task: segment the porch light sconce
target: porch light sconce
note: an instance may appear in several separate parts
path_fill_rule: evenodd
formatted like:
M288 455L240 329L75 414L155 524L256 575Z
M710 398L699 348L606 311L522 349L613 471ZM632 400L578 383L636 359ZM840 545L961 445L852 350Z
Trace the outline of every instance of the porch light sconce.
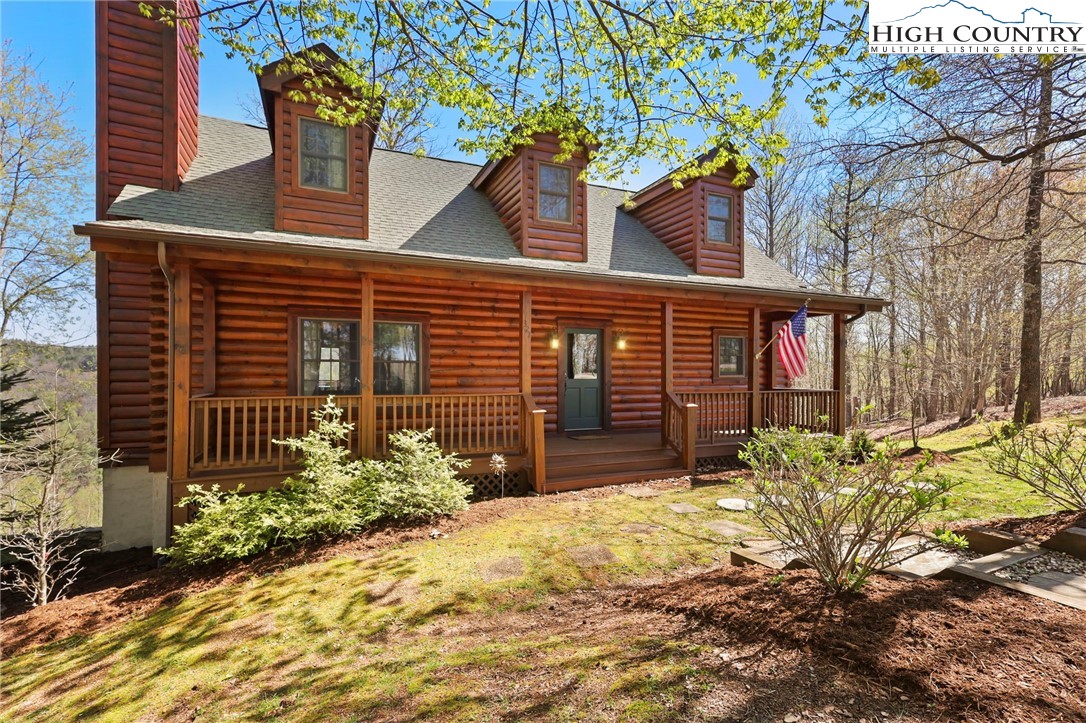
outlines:
M627 337L625 333L621 332L616 332L614 338L614 342L616 350L621 351L625 351L627 348Z
M559 338L557 330L553 329L549 332L548 341L549 349L556 350L559 348Z

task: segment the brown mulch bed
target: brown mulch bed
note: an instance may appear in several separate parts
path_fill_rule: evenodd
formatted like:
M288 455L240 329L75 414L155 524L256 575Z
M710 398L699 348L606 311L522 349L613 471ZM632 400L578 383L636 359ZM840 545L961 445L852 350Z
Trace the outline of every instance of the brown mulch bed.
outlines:
M621 493L623 487L615 485L537 497L510 497L473 503L465 510L452 516L418 524L391 524L375 528L359 535L303 545L297 548L273 550L250 561L224 563L187 570L157 566L150 549L95 554L84 558L85 571L66 597L41 608L30 608L21 601L11 602L11 596L4 596L0 626L0 643L6 655L13 655L29 648L77 634L88 635L177 602L190 595L219 586L232 584L294 566L338 557L365 554L397 545L430 538L434 531L447 535L509 516L531 507L603 498ZM691 485L689 477L644 483L659 489L680 489Z
M835 701L834 691L819 689L834 679L828 667L844 677L853 702L864 701L865 690L884 700L880 710L908 718L1035 721L1086 720L1086 614L1057 604L971 581L906 581L886 576L873 577L862 595L828 596L813 571L793 571L781 580L772 571L757 567L729 567L624 593L626 606L683 614L703 641L747 651L739 664L753 669L769 660L798 655L788 670L821 670L815 680L780 681L778 687L812 705ZM771 711L779 700L764 701Z
M982 526L1034 539L1038 542L1044 542L1062 530L1071 527L1086 528L1086 510L1079 511L1063 511L1035 517L1020 518L1008 518L982 524Z

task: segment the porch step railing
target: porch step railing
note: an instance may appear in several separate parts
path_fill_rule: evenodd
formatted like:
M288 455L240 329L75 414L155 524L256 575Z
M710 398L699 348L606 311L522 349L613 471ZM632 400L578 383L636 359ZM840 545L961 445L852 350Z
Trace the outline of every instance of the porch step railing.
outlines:
M675 393L666 392L664 396L662 428L662 436L664 444L672 449L678 456L684 469L694 472L696 461L696 429L698 409L696 404L685 402Z
M692 403L697 405L696 439L699 444L714 444L745 440L749 435L749 416L751 391L696 391L677 394L684 403Z

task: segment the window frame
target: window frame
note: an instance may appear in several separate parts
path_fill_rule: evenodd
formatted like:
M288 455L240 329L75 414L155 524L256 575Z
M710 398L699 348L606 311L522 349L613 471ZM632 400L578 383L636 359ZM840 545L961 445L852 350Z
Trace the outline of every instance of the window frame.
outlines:
M352 170L352 160L354 156L354 139L353 126L337 126L333 123L324 120L309 112L300 112L296 110L294 114L294 135L295 143L292 162L292 177L294 188L306 194L310 194L316 197L325 194L332 198L339 199L345 196L354 195L354 180ZM345 187L341 189L320 186L306 185L302 179L302 166L306 155L302 148L302 122L322 123L342 130L345 135Z
M737 245L736 234L737 197L733 194L724 192L706 190L704 220L705 226L704 239L706 245L725 248L732 248ZM723 241L710 238L709 230L711 221L725 221L729 239ZM712 216L710 210L712 197L726 199L729 205L729 217Z
M745 330L722 328L712 330L712 374L714 383L746 383L750 377L750 349L751 337L749 332ZM742 372L735 374L720 374L720 347L721 339L740 339L743 344L743 350L741 355L742 363Z
M290 356L288 362L288 385L294 396L324 396L303 394L304 376L303 348L301 327L304 320L349 322L358 324L359 334L358 363L359 367L359 392L342 396L360 396L365 388L363 353L365 345L363 341L363 319L359 316L351 316L349 310L339 309L316 308L314 309L290 309L289 314L288 348Z
M419 326L419 356L418 360L419 370L419 391L415 394L406 394L401 396L409 396L425 395L430 393L430 320L429 315L375 311L373 321L374 325L381 323L415 324ZM400 396L402 395L378 395L375 388L376 382L376 336L374 328L371 332L374 338L371 346L374 355L373 366L373 378L370 382L376 396Z
M536 165L535 177L536 189L536 198L535 217L538 222L550 224L557 224L565 226L573 225L575 214L575 187L576 181L574 168L568 165L538 161ZM542 195L559 196L560 194L543 190L542 177L544 166L562 169L568 174L567 195L568 202L567 206L568 212L567 217L563 219L546 217L542 215Z

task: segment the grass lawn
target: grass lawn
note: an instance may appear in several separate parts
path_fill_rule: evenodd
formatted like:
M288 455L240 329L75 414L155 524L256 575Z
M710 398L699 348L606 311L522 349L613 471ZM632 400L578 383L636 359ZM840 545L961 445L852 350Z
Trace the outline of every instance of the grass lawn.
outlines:
M75 636L32 649L3 662L3 721L106 720L414 720L418 719L683 720L677 700L710 686L703 661L714 652L704 639L679 634L674 618L600 604L601 591L724 563L734 539L721 538L704 527L709 520L726 519L757 527L751 514L726 512L714 504L719 497L750 496L746 485L723 482L701 486L672 485L662 496L640 500L624 494L536 499L479 525L441 537L274 571L191 595L142 617L90 636ZM1032 515L1051 511L1051 506L1018 483L990 474L971 444L979 429L964 429L924 440L924 446L952 454L943 471L964 480L943 520ZM603 544L613 552L618 562L583 569L575 563L568 549ZM523 575L487 583L483 574L493 562L514 556L523 562ZM666 507L677 501L700 506L701 513L679 515ZM654 526L633 532L621 529L635 523Z

